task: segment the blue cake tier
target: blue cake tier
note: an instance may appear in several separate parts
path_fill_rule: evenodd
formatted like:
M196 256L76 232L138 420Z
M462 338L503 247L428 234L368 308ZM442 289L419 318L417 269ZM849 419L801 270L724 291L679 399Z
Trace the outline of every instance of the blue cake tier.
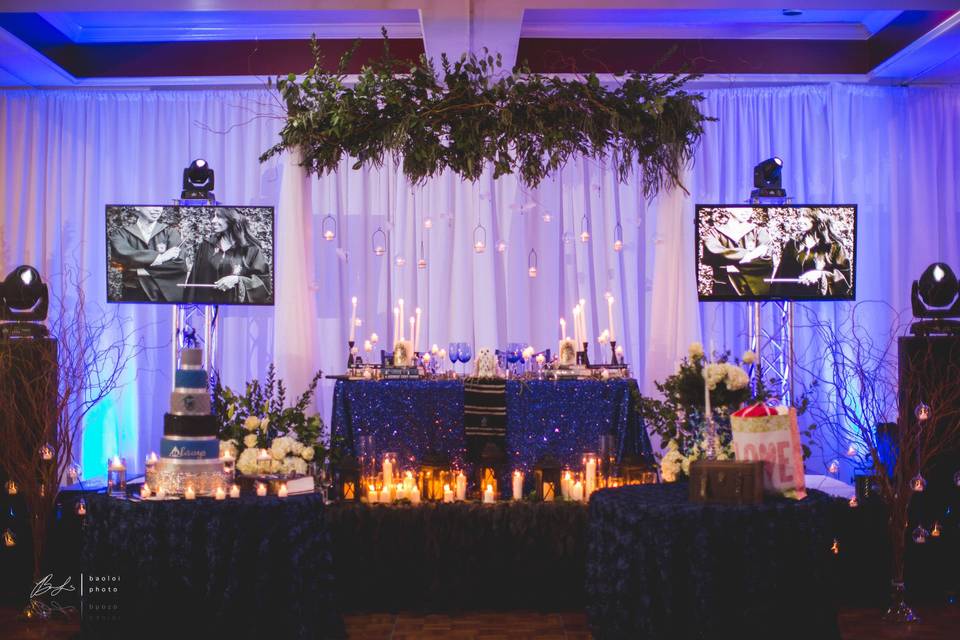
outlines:
M161 458L175 459L206 460L219 458L219 441L216 437L198 438L191 438L172 436L161 437L161 449L160 454Z
M175 387L189 389L206 389L208 385L208 381L207 372L202 369L185 370L181 369L175 372Z

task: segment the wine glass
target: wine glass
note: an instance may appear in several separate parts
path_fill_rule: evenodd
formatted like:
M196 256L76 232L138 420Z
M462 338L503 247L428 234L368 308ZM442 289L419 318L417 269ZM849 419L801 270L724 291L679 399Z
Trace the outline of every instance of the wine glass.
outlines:
M453 375L455 376L455 366L459 356L458 350L459 346L459 343L450 342L448 350L448 357L452 364Z
M460 343L459 348L459 358L460 362L464 363L464 375L466 375L466 365L472 357L472 350L470 346L466 343Z

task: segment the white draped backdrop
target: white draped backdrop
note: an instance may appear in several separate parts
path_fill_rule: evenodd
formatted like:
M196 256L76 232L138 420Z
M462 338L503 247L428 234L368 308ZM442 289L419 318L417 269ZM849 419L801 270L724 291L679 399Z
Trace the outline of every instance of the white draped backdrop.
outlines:
M616 334L643 389L670 372L694 339L739 351L747 347L745 305L697 302L693 266L693 203L741 202L749 193L754 163L775 154L785 159L785 186L797 202L859 204L858 298L882 300L901 310L909 307L909 284L934 259L960 266L960 168L960 89L813 85L809 86L705 89L705 112L715 117L684 180L691 194L675 191L646 202L636 184L618 184L609 165L578 160L531 192L511 178L465 183L450 174L412 188L393 164L353 171L347 161L335 175L306 178L289 157L259 165L258 155L276 141L281 122L274 93L266 90L52 91L0 91L0 276L21 263L35 264L57 289L63 269L75 266L87 275L87 299L105 306L104 204L165 202L178 195L182 169L192 158L205 157L216 170L218 199L224 203L277 205L277 307L221 309L219 366L227 383L237 388L275 361L293 389L300 389L312 371L343 372L352 295L359 297L359 343L374 330L387 341L397 298L423 310L422 344L467 341L478 347L520 342L555 348L561 314L569 319L578 298L587 299L589 335L596 336L607 324L603 296L608 290L616 298ZM138 461L158 445L170 384L170 311L167 307L127 306L119 310L148 347L126 373L123 385L88 418L81 456L90 476L98 473L106 456L116 452ZM389 234L389 252L375 257L370 237L380 227ZM849 305L820 303L809 307L824 319L839 316ZM319 229L327 213L338 220L337 240L324 242ZM472 250L474 228L485 227L488 249L480 255ZM328 420L332 385L325 383L317 405ZM618 216L626 245L620 254L611 249ZM537 252L539 276L527 277L530 248ZM578 240L584 215L593 236L588 244ZM429 268L417 269L421 241ZM423 230L423 218L432 218L432 229Z

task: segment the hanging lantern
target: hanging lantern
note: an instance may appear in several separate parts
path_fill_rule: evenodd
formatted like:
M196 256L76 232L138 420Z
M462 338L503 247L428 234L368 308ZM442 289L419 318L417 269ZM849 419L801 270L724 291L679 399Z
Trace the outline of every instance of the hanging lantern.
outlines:
M418 474L418 483L421 500L439 502L443 501L445 486L455 485L450 469L450 458L441 453L436 451L429 451L423 458Z
M14 547L16 544L15 537L11 529L7 528L3 533L4 545L6 547Z
M536 278L538 274L538 257L535 249L531 249L528 255L528 276L531 278Z
M82 469L79 464L73 463L67 467L66 474L67 480L69 485L77 484L79 480L82 475Z
M405 267L406 261L402 254L398 254L395 258L395 265L399 268Z
M75 504L74 508L75 512L78 517L83 517L86 515L87 511L85 500L81 497Z
M505 241L501 240L497 243L496 248L499 253L503 253L505 252L507 248L507 244Z
M497 479L506 462L506 457L503 451L495 444L491 442L487 442L482 451L479 462L475 467L475 472L478 492L482 499L484 490L489 486L492 486L495 501L499 495L499 489Z
M552 501L556 499L559 494L561 483L561 466L559 460L553 455L548 453L538 459L534 467L537 499L541 501Z
M658 482L657 465L641 456L629 454L623 456L620 463L620 475L625 485L655 484Z
M552 221L552 217L550 213L546 211L542 214L542 219L544 223L549 223Z
M912 532L912 539L914 543L919 544L925 544L927 540L929 533L922 525L918 525Z
M40 449L39 453L42 460L46 462L49 462L53 460L54 454L53 448L48 444L44 444Z
M417 264L418 268L422 270L427 268L427 261L425 257L424 245L421 239L420 246L420 257Z
M622 251L623 247L623 231L619 219L614 230L614 238L613 249L616 253Z
M12 496L17 495L18 491L17 483L12 479L7 481L6 485L6 490L8 495Z
M431 229L433 225L433 223L432 218L428 217L423 219L423 227L426 229Z
M580 238L581 242L586 243L590 240L589 221L585 213L581 219L580 230L581 228Z
M834 538L831 545L830 550L834 555L838 555L840 550L839 545L838 539Z
M474 236L474 251L479 254L484 252L486 248L486 230L482 225L478 224L474 231L473 238Z
M922 423L927 421L931 416L931 410L930 406L922 402L915 407L915 415L918 421Z
M386 251L386 242L387 240L385 232L384 232L380 226L373 234L371 239L372 243L373 253L377 256L383 256Z
M924 491L926 487L926 481L922 475L919 473L911 479L911 487L913 491L918 493Z
M840 465L838 460L834 459L830 463L827 470L832 475L837 475L840 469Z
M935 521L933 526L930 532L930 536L935 538L941 536L941 529L938 521Z
M323 238L327 241L331 241L335 239L337 234L337 222L331 213L323 218L321 225L321 230Z
M360 496L360 464L357 458L351 455L347 455L340 460L336 466L337 496L343 501L357 501Z

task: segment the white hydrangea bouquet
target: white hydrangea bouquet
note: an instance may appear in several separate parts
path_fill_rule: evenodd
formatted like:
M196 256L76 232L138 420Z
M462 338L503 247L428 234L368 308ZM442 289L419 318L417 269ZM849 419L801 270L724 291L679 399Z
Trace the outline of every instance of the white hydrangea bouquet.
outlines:
M311 461L322 465L329 456L324 423L318 414L308 414L307 410L312 401L322 373L317 373L306 390L292 406L286 406L286 391L283 381L276 378L275 366L271 365L265 381L254 380L247 383L245 392L242 396L221 385L217 375L212 390L213 408L220 421L221 452L230 452L236 459L238 472L245 475L256 475L260 470L257 459L261 449L267 450L270 456L270 473L288 476L307 475Z
M640 409L648 428L659 435L665 448L661 463L661 473L664 480L671 481L687 475L690 462L705 457L704 433L706 422L704 418L706 387L709 387L712 410L720 438L721 450L718 457L731 456L730 414L748 402L761 402L767 399L768 394L762 382L757 384L756 390L751 389L750 376L741 364L750 366L757 357L750 351L745 352L741 359L732 358L729 351L712 355L709 361L700 342L689 346L688 356L681 361L676 373L654 384L664 399L640 398Z

